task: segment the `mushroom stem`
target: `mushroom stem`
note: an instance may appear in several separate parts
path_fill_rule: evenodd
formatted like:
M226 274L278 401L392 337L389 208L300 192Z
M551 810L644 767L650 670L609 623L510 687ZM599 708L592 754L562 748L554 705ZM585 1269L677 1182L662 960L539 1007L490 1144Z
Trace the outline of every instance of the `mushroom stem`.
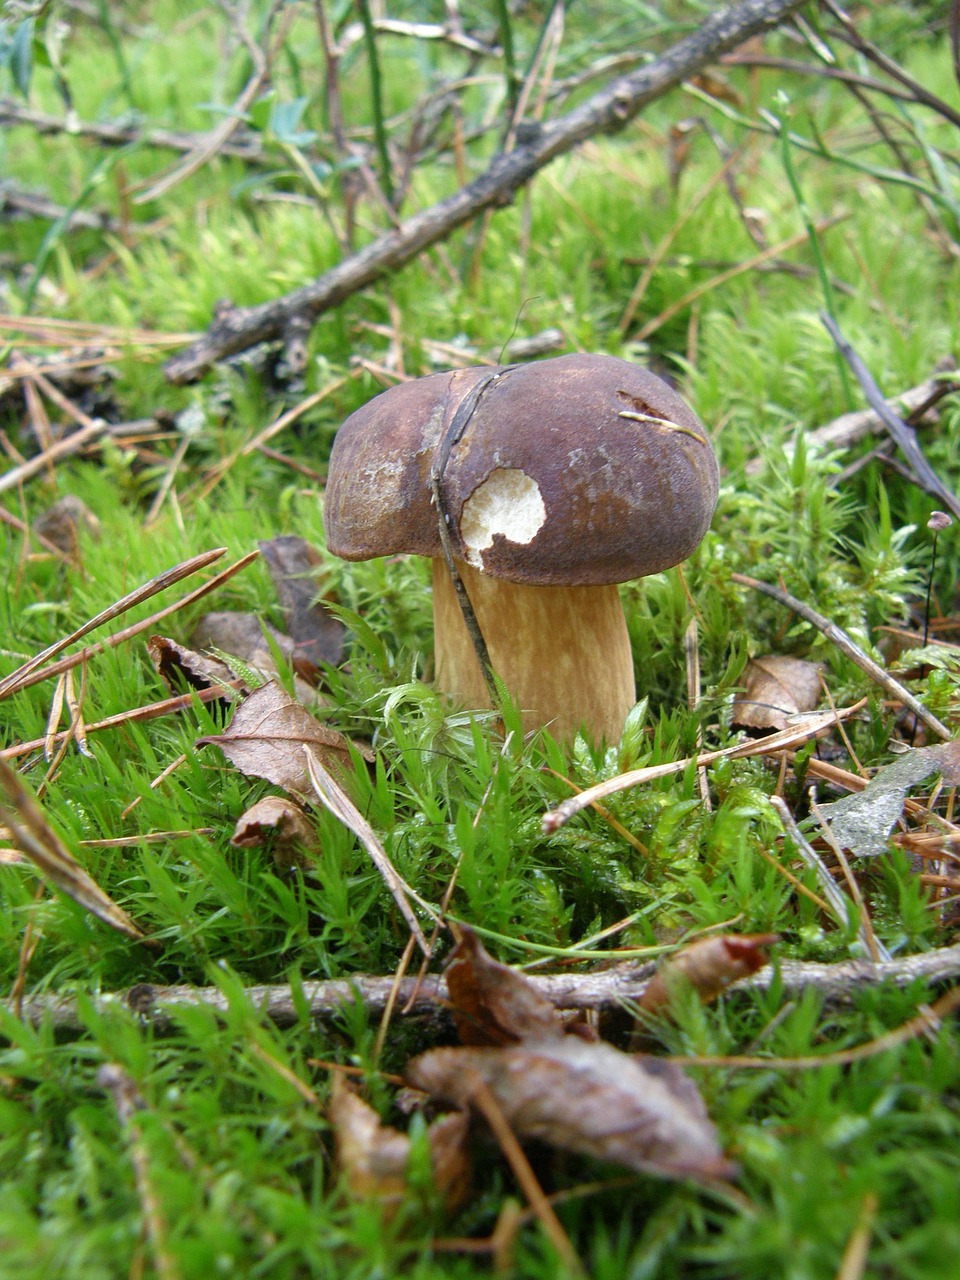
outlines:
M468 593L489 651L494 671L521 708L525 731L546 726L556 739L569 743L581 727L592 740L617 741L636 697L631 648L617 586L528 586L495 579L458 560L456 566ZM432 559L436 683L452 700L469 707L490 707L490 698L446 567L440 558Z

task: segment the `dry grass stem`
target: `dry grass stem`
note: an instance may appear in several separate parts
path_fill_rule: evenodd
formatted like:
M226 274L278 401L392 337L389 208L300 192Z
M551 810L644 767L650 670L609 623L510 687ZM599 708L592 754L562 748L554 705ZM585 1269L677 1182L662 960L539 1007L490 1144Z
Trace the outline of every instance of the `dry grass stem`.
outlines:
M828 713L818 713L803 717L803 723L757 740L751 739L730 747L659 765L642 767L600 783L563 802L554 809L544 814L542 822L543 833L552 833L578 813L598 800L638 785L682 772L693 762L700 768L724 759L746 758L761 755L774 754L788 747L800 745L835 725L838 719L845 719L859 711L865 704L865 699L851 706Z
M408 900L413 899L434 921L438 919L435 909L418 895L398 874L373 830L342 788L323 766L312 751L304 747L308 771L317 796L326 808L357 837L390 891L399 910L424 954L429 956L430 948Z
M223 556L226 548L218 548L200 554L178 564L156 576L97 614L69 635L53 643L13 672L0 682L0 699L27 687L24 680L51 658L55 657L70 645L96 629L188 576L201 570Z

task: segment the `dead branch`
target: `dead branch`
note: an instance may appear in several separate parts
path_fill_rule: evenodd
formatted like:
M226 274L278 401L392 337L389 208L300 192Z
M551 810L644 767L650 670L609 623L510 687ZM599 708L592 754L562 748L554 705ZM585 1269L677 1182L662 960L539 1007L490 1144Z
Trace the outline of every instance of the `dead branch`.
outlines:
M912 476L913 483L945 505L956 518L960 520L960 500L943 482L928 462L917 440L915 431L887 406L878 387L862 359L845 338L832 318L821 312L821 320L844 359L857 379L869 404L905 458Z
M288 294L250 308L232 309L217 317L201 340L166 362L165 373L172 382L183 383L198 378L214 361L280 335L291 315L316 316L403 265L487 209L503 207L541 168L595 135L619 131L649 103L750 38L776 26L800 7L802 0L743 0L738 4L709 16L697 29L647 65L613 82L561 117L532 129L523 144L507 154L499 153L481 176L445 199L409 218L313 281Z
M918 979L934 984L960 977L960 944L885 962L849 960L833 964L782 960L737 983L731 991L764 991L777 981L788 996L813 988L831 1003L850 1003L859 991L885 982L902 987ZM302 983L303 1000L312 1018L323 1020L337 1016L344 1006L360 999L371 1017L381 1015L391 997L416 1016L440 1016L449 999L443 977L405 978L396 993L394 976L356 976L350 978ZM592 973L526 976L561 1010L613 1010L639 1001L657 965L653 962L639 964L629 962ZM97 1009L128 1008L161 1031L174 1026L177 1008L205 1007L226 1014L230 998L216 987L160 986L142 982L126 990L88 996ZM83 1029L74 996L44 993L22 1000L22 1017L31 1024L47 1021L59 1029ZM278 1026L296 1023L301 1005L287 984L250 986L246 990L247 1000Z
M919 411L960 386L960 377L955 359L950 356L944 356L936 362L932 376L916 386L888 399L886 403L892 411L910 420ZM819 449L846 449L867 436L880 433L884 429L882 420L872 407L846 413L808 433L807 441ZM750 476L759 474L765 465L762 458L754 458L746 465L745 472Z
M87 122L32 110L6 98L0 98L0 126L25 126L42 135L55 135L61 133L87 138L108 147L121 146L134 142L141 142L155 148L190 154L208 138L207 134L157 129L145 131L133 125ZM264 152L259 136L239 131L220 145L219 153L249 162L256 162L263 159Z
M35 218L53 221L64 219L66 230L86 229L115 232L121 229L120 221L108 213L77 209L68 214L67 210L53 201L43 193L18 187L4 181L0 186L0 217L13 218Z

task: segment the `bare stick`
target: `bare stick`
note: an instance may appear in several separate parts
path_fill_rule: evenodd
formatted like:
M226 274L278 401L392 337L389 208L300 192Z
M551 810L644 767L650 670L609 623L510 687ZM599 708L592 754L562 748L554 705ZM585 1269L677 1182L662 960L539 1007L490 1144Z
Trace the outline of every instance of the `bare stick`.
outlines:
M57 204L42 192L21 188L7 182L0 182L0 215L12 217L27 217L52 220L65 219L65 230L87 229L116 232L121 229L121 222L106 211L100 212L78 209L69 212L62 206Z
M198 701L203 704L225 698L229 690L240 690L243 681L236 680L168 698L119 713L85 726L86 733L91 733L124 726L133 723L140 723L167 715L190 710ZM47 739L39 738L0 749L0 761L19 758L45 747ZM52 736L52 741L62 740L69 730L63 730ZM184 758L180 757L174 764L182 763Z
M0 125L29 127L42 136L66 133L72 136L89 138L105 146L123 146L132 142L140 142L156 148L182 152L193 152L207 140L208 134L181 132L159 129L144 131L135 126L77 121L69 118L39 112L20 105L8 98L1 98L0 103ZM220 153L248 161L257 161L263 159L263 147L258 136L243 130L242 136L229 139L221 144Z
M804 836L797 825L787 805L780 796L772 795L769 799L780 819L786 833L806 866L814 871L824 896L829 903L837 921L843 929L847 927L852 909L856 915L856 906L839 887L821 857ZM858 936L866 951L871 954L870 938L862 922L858 928ZM889 954L884 951L883 959L890 959Z
M249 37L241 22L236 22L238 33L250 57L253 69L248 80L232 105L230 114L214 127L204 139L171 171L153 183L136 197L134 203L141 204L157 199L181 181L195 172L221 151L224 145L240 127L244 114L257 98L269 73L269 53ZM269 47L269 34L275 17L281 5L281 0L273 1L262 23L264 45Z
M694 287L642 326L634 336L637 341L644 341L661 327L668 320L702 296L730 280L744 274L802 244L808 239L809 232L805 229L739 263ZM845 213L824 218L812 228L818 233L827 230L843 221L849 215Z
M857 379L870 405L906 459L916 484L926 492L947 506L956 519L960 519L960 500L942 481L927 461L916 438L916 432L890 409L863 361L843 336L833 319L823 312L819 318Z
M394 271L486 210L508 204L515 193L546 165L594 135L619 131L652 101L748 39L782 22L801 6L802 0L744 0L707 17L698 28L650 63L615 81L563 116L535 129L524 145L494 157L486 171L474 181L428 209L419 212L310 283L286 295L254 307L231 310L216 319L201 340L166 362L165 371L171 381L181 383L198 378L214 361L280 334L291 314L317 316L373 282Z
M460 440L483 397L513 366L502 369L495 369L484 375L466 394L457 409L435 453L430 476L433 499L437 511L439 535L444 562L454 588L458 604L492 705L496 707L498 698L489 651L470 598L454 558L449 530L451 517L446 504L443 486L444 475L451 451Z
M503 1153L534 1214L568 1273L578 1277L585 1277L583 1266L554 1210L548 1200L516 1136L513 1132L493 1093L477 1072L471 1071L470 1102L483 1116L492 1130Z
M883 422L873 407L846 413L808 433L806 440L820 449L845 449L867 436L883 430ZM957 380L954 376L934 376L885 401L893 413L899 412L909 418L939 397L955 389ZM956 371L956 362L950 357L943 357L934 368L942 375L953 375ZM763 458L754 458L747 464L745 470L747 475L758 475L764 468Z
M944 725L898 681L870 658L841 628L800 600L772 584L737 573L730 573L731 580L766 594L794 612L819 630L842 652L892 697L909 709L942 739L948 740L953 736L950 730Z
M14 769L0 759L0 818L9 830L16 848L31 860L47 880L89 912L114 929L131 938L143 940L143 933L127 913L110 898L72 855L57 833L50 827L38 802L27 789Z
M850 1002L866 987L887 983L905 987L918 978L933 984L960 978L960 944L879 963L857 958L832 964L782 960L737 983L729 990L764 991L777 981L789 995L813 988L830 1002ZM657 966L652 962L643 964L621 964L584 974L525 975L560 1010L613 1010L640 999ZM164 986L140 983L122 991L90 994L86 997L97 1009L128 1008L164 1031L174 1025L177 1009L201 1007L226 1015L230 1001L218 987ZM360 1000L371 1016L382 1015L395 984L394 976L355 975L351 978L302 982L303 999L315 1019L337 1017L344 1006ZM22 1016L32 1024L48 1019L54 1027L80 1029L82 1025L75 996L46 991L23 1000ZM445 980L435 975L426 980L410 977L399 983L398 1001L405 1001L405 1011L418 1016L440 1016L449 1001ZM249 986L246 993L250 1004L279 1026L298 1022L301 1008L288 984Z
M181 1274L167 1243L168 1227L160 1196L153 1180L138 1118L139 1113L145 1109L146 1104L134 1081L119 1064L109 1063L102 1066L97 1075L97 1084L110 1095L126 1141L133 1169L148 1241L159 1280L178 1280Z
M206 567L224 555L225 548L217 548L189 559L160 574L121 598L89 620L71 634L56 641L13 672L0 682L0 699L18 690L24 678L76 641L102 625L184 578Z

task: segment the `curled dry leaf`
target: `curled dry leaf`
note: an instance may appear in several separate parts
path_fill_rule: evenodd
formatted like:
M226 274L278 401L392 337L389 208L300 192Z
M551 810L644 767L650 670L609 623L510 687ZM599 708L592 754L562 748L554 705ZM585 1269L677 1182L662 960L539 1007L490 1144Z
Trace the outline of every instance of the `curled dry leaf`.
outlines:
M222 734L200 737L196 744L218 746L234 766L248 776L263 778L297 796L312 795L311 779L307 770L304 746L309 746L328 770L341 777L348 776L351 771L349 743L345 737L321 724L275 682L271 682L250 693L237 708L226 731ZM372 754L358 746L360 753L370 760Z
M234 674L226 664L219 659L196 652L164 636L151 635L146 644L148 655L157 673L171 691L178 692L184 685L199 691L215 685L227 685L234 680ZM230 701L236 696L235 691L224 687L224 699Z
M902 814L907 791L934 773L939 772L945 784L951 786L960 785L960 739L954 739L937 745L909 750L878 771L863 790L820 806L820 813L838 844L859 856L871 857L886 853L889 833Z
M99 538L99 521L80 499L72 495L66 495L56 501L44 512L33 520L33 531L51 543L71 559L77 560L81 530L94 539Z
M382 1125L376 1112L353 1091L339 1072L334 1072L327 1114L334 1136L337 1166L351 1194L358 1198L379 1200L388 1211L395 1208L406 1194L411 1142L406 1135L391 1127ZM465 1200L469 1185L470 1170L467 1143L468 1118L464 1111L442 1117L431 1124L427 1132L434 1184L448 1212L454 1212Z
M820 673L823 665L786 656L769 655L750 660L742 677L743 691L731 707L731 724L766 732L786 729L792 722L792 717L815 710L821 694Z
M287 630L295 645L295 656L318 667L322 661L335 666L341 661L345 631L343 624L329 613L317 598L318 567L323 562L316 550L301 537L286 535L258 543L285 615Z
M231 843L234 847L247 848L259 846L268 838L272 838L272 855L277 866L284 869L296 866L303 868L310 866L319 847L317 835L306 813L288 797L267 796L249 808L236 823Z
M719 996L731 984L758 971L767 961L767 948L779 940L776 934L739 935L728 934L701 939L683 948L669 959L650 980L639 1003L641 1009L647 1013L658 1013L668 1005L672 994L679 986L691 986L703 1002L708 1002Z
M452 1014L463 1045L494 1046L514 1043L527 1039L547 1039L564 1035L564 1025L554 1005L522 974L494 960L487 952L471 929L461 926L461 938L449 957L445 972Z
M724 1157L714 1128L694 1084L673 1064L626 1054L602 1042L589 1043L571 1035L563 1038L498 1048L443 1048L430 1051L410 1061L405 1072L408 1081L442 1103L462 1108L469 1105L479 1081L488 1087L517 1137L540 1140L569 1151L667 1177L720 1178L732 1175L735 1167Z

